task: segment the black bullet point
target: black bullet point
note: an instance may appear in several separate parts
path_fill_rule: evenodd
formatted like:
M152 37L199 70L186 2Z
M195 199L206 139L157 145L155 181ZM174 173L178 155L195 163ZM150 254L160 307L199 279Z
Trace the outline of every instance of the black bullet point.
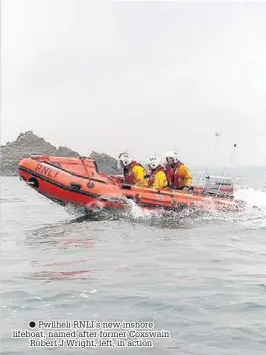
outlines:
M33 328L37 325L36 324L34 321L31 321L29 324L30 327Z

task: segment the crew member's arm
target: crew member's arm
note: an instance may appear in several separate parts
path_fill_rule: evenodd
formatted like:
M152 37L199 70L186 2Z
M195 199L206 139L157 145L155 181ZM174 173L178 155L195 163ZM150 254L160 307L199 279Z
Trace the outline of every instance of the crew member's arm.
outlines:
M167 181L166 174L162 171L158 171L155 176L155 178L154 183L152 187L155 189L159 190L165 187L167 187L168 183Z
M183 186L188 187L192 185L192 175L190 171L185 165L181 165L179 172L180 175L183 179Z
M134 176L134 179L136 186L143 186L141 187L147 186L147 179L145 179L145 177L147 174L146 170L143 167L139 166L135 166L134 168L133 166L132 172Z

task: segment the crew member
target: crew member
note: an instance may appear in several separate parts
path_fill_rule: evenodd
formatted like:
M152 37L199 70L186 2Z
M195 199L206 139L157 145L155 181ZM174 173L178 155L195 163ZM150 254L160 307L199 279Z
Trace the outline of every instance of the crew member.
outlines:
M133 161L132 157L127 153L121 153L118 158L119 164L122 167L123 171L124 179L124 183L138 186L145 187L149 184L146 178L147 172L145 168L139 163L135 161Z
M178 154L174 151L170 151L165 154L166 158L165 170L169 186L170 187L174 189L192 190L192 175L190 171L179 159L179 158Z
M159 190L163 188L168 186L167 178L165 173L164 168L161 164L160 158L155 156L150 156L148 159L147 163L150 169L151 169L151 173L149 179L148 186L154 189Z

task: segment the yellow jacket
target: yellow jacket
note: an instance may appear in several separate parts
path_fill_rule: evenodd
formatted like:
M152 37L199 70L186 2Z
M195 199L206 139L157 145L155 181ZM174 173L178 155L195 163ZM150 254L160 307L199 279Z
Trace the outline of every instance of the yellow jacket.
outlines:
M192 175L189 169L183 164L182 164L177 167L175 174L179 175L178 176L179 183L178 184L180 188L183 187L187 186L191 186L192 184Z
M152 189L160 190L163 188L168 186L168 183L166 175L164 171L162 170L158 170L160 171L155 171L154 174L152 174L149 180L149 187L154 188Z
M132 168L133 179L134 181L134 185L141 187L147 187L148 185L148 181L145 177L147 174L147 172L145 168L140 165L137 165Z

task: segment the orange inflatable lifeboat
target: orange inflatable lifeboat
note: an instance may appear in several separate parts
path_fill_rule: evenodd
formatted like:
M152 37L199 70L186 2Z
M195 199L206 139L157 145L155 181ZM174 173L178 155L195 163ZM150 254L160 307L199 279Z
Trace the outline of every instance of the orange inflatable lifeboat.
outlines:
M236 211L241 211L246 207L244 201L235 201L232 195L225 195L221 196L221 192L226 191L226 186L222 186L225 190L219 189L219 195L216 188L214 192L201 187L196 187L191 191L187 192L178 190L173 190L166 188L160 191L148 188L144 188L123 184L122 178L118 176L112 176L99 173L95 161L84 157L76 158L59 157L40 155L32 155L20 162L18 167L20 178L39 193L56 202L64 206L70 203L78 206L82 206L89 210L97 208L120 209L128 209L132 200L143 209L148 209L171 210L178 211L184 208L198 209L206 211L212 211L217 210L238 212Z

